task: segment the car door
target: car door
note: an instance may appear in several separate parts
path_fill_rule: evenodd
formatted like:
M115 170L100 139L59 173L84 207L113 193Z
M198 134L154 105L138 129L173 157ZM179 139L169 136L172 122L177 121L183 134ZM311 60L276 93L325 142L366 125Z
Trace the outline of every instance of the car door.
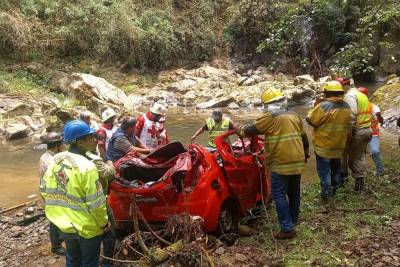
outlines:
M218 153L216 153L217 160L220 161L223 168L226 179L232 191L239 201L241 206L242 212L248 208L255 204L256 194L258 189L260 169L255 161L251 152L246 152L244 148L241 150L232 146L229 140L229 136L234 136L235 131L228 131L222 135L218 136L215 141Z

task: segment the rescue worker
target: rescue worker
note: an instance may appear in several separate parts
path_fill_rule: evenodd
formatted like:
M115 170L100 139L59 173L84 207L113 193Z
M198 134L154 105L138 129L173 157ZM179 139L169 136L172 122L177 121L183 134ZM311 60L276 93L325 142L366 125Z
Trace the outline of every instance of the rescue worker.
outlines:
M108 143L108 147L106 152L106 156L107 160L114 162L118 160L130 152L133 151L145 154L150 154L153 150L142 143L140 139L136 138L135 133L136 119L132 117L125 117L122 121L121 125L113 135Z
M384 166L382 162L380 151L379 124L383 124L384 121L381 112L380 108L376 105L370 102L369 105L369 111L371 115L371 124L372 136L371 140L369 144L369 149L376 168L376 173L379 177L384 174ZM368 97L370 93L366 87L360 87L357 89Z
M341 177L341 166L340 162L345 148L351 117L351 113L349 105L343 101L344 93L342 85L336 81L331 81L323 84L323 90L325 98L322 102L318 103L308 114L306 120L313 128L313 143L316 156L317 173L320 179L321 189L321 199L324 204L328 203L329 198L335 194L337 187L342 184Z
M140 139L145 146L156 149L157 147L162 146L169 143L169 138L165 126L165 119L167 107L162 103L155 103L150 109L150 111L140 116L137 121L135 133L136 137Z
M365 153L367 146L370 141L372 136L371 125L371 115L369 111L369 101L367 96L357 90L357 89L353 87L345 94L344 100L350 107L351 113L350 131L347 140L346 148L341 161L342 166L341 167L342 176L344 183L347 179L348 173L348 168L350 168L352 176L355 178L354 191L358 192L363 190L366 165L365 162ZM346 86L350 84L350 81L346 80L341 83Z
M102 114L102 123L101 127L97 130L97 137L98 151L100 156L104 161L106 158L106 152L108 145L108 143L112 136L116 131L118 129L117 122L117 115L115 111L111 108L107 108L109 109L104 110Z
M81 120L76 120L68 122L65 126L63 134L64 138L64 142L70 144L69 151L57 154L54 158L54 164L49 167L42 180L40 188L41 193L45 201L45 213L47 218L58 227L65 242L66 246L66 266L99 266L100 248L104 231L108 228L108 221L106 207L106 201L95 164L86 157L86 152L95 150L96 144L94 136L95 130L90 128L86 123Z
M104 162L101 157L91 152L86 152L85 156L95 164L98 171L99 175L100 182L102 186L104 195L107 197L109 193L109 184L115 177L115 169L113 163L110 161ZM104 232L102 241L103 245L103 255L109 258L112 258L114 254L114 250L116 239L116 234L115 230L116 224L111 208L106 201L107 213L108 219L110 227L109 231ZM104 267L112 266L113 263L107 259L103 259L101 266Z
M80 114L79 119L85 122L86 123L90 126L91 126L91 113L88 111L82 111Z
M237 128L233 121L229 118L223 115L222 109L216 109L212 112L212 116L207 119L205 124L195 132L191 139L191 143L195 142L196 138L205 131L208 131L208 150L215 150L216 148L215 142L215 138L220 135L229 130L237 130Z
M44 176L49 166L54 163L54 155L63 151L64 151L65 147L62 141L62 135L56 132L51 132L41 137L42 143L47 145L47 149L45 153L40 157L39 166L39 172L40 180ZM57 226L50 222L49 225L49 231L51 246L51 252L58 255L65 255L65 250L62 246L62 239L60 236Z
M237 133L241 136L247 136L263 134L265 135L266 164L272 179L272 196L275 203L281 230L274 234L275 238L280 239L289 239L295 237L296 233L295 226L297 224L300 204L300 179L305 167L306 156L308 158L308 140L303 128L303 124L301 118L297 115L288 111L286 98L280 90L274 89L268 89L262 93L261 99L265 107L264 114L256 120L254 125L240 127Z

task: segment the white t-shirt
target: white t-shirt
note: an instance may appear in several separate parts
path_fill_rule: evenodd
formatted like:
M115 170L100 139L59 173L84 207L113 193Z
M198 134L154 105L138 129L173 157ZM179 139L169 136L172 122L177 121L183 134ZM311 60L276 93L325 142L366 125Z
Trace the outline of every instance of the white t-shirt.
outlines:
M372 113L373 119L375 120L379 119L377 117L377 113L380 113L381 111L379 107L377 105L373 104Z

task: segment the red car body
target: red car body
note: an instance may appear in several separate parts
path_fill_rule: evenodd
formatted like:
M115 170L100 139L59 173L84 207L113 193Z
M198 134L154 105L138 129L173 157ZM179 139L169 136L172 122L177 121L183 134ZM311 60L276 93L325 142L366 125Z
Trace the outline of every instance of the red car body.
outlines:
M236 232L239 218L250 208L254 207L263 195L265 200L269 200L271 191L270 181L263 163L262 144L256 137L231 145L229 138L235 131L229 131L215 139L217 150L211 153L199 144L192 144L186 149L178 142L168 144L147 156L135 154L128 154L115 163L118 179L110 184L110 194L108 200L114 214L118 229L126 229L132 220L132 196L135 195L135 201L145 219L151 223L163 223L169 216L186 212L192 215L200 216L204 221L204 230L208 232L223 231Z

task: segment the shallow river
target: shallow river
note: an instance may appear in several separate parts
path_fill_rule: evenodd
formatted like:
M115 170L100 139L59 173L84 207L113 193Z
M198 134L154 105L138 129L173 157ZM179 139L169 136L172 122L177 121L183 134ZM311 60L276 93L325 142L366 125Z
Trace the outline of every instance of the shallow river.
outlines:
M39 181L38 172L38 161L44 150L33 150L33 144L24 141L18 141L11 144L0 144L0 207L6 207L28 201L27 196L34 194L38 194L38 185ZM210 111L197 111L193 109L182 109L170 108L168 113L166 126L172 140L178 140L186 144L189 142L192 135L199 127L205 123L205 119L209 116ZM251 123L255 118L261 114L261 110L244 110L236 111L228 115L236 122L243 124ZM390 148L397 143L396 136L383 131L383 147L384 153L390 153ZM316 179L315 160L313 157L308 161L306 172L303 176L303 181L308 181ZM304 116L308 108L304 106L294 107L295 111ZM206 132L203 135L198 137L198 142L202 144L206 144ZM306 129L311 143L311 128L305 123Z

